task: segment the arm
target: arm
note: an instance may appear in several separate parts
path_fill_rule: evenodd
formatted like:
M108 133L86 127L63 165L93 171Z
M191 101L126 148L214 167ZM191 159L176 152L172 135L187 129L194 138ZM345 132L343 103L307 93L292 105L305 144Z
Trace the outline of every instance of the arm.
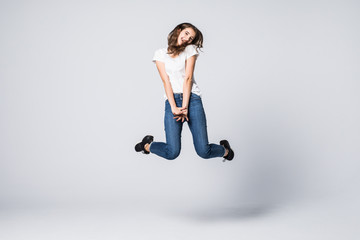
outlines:
M185 77L183 87L183 100L182 107L186 109L188 108L189 100L193 82L192 81L194 69L195 68L196 56L194 55L187 59L185 65Z
M177 107L175 102L172 87L168 76L166 73L165 69L165 65L163 62L157 61L156 60L156 65L164 85L166 95L168 100L171 107L172 112L174 115L178 115L182 113L180 108Z

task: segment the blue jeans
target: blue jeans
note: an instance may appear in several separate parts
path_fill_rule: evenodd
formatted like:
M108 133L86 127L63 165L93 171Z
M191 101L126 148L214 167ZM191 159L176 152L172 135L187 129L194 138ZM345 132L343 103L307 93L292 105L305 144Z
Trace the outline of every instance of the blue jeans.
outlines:
M221 157L225 154L225 149L223 146L216 144L209 144L208 140L206 118L202 103L201 97L191 92L188 109L188 125L192 134L194 147L199 156L206 159L210 158ZM169 160L173 160L179 156L181 147L181 135L183 124L181 121L175 121L168 99L165 102L165 114L164 121L166 137L166 143L160 142L152 142L150 146L150 152ZM181 94L174 94L175 102L178 107L182 106L183 95Z

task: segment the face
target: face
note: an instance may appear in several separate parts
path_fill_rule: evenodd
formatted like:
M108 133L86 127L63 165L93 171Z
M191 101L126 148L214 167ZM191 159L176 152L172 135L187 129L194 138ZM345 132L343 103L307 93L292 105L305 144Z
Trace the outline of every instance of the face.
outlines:
M181 31L178 37L177 44L179 45L186 44L190 44L195 37L195 32L192 28L188 27L190 28L186 28Z

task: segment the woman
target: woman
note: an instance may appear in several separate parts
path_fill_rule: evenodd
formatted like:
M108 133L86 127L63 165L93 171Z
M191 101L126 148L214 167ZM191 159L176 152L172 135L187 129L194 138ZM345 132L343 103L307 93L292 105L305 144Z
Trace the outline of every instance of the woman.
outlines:
M165 91L165 116L164 120L166 136L166 143L153 141L153 136L148 135L144 137L140 143L136 144L135 151L147 154L152 153L169 160L173 160L180 154L181 144L181 132L184 121L187 121L193 137L193 142L197 153L200 157L205 158L223 157L224 161L233 159L234 153L227 140L220 141L220 145L208 143L206 118L202 103L200 90L193 76L194 68L198 53L198 49L202 48L203 39L203 35L196 27L189 23L182 23L175 27L168 35L168 47L156 50L153 60L156 64L159 73L164 85Z

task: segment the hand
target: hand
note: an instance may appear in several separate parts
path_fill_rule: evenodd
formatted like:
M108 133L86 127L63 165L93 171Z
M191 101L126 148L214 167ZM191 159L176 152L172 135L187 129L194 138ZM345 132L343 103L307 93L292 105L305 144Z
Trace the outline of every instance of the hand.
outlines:
M174 116L177 116L182 115L183 111L182 113L183 109L184 108L174 107L176 108L172 109L172 112Z
M188 119L188 109L185 107L180 108L181 110L181 114L176 115L174 118L175 119L177 120L175 121L180 121L180 119L183 123L186 119L186 121L190 121Z

